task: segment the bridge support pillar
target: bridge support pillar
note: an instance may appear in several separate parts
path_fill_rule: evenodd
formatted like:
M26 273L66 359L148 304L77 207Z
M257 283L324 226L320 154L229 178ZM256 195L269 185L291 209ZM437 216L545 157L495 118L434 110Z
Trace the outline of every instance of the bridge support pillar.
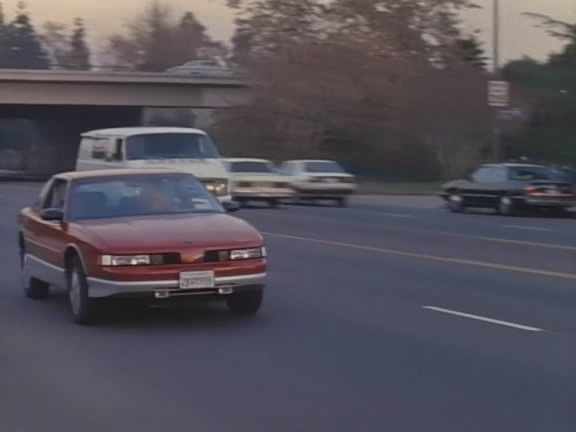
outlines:
M108 109L88 107L66 108L51 107L49 112L43 112L35 117L41 139L33 144L26 159L27 163L26 170L31 173L50 174L74 169L82 133L90 130L106 128L138 126L142 124L142 108L112 108Z

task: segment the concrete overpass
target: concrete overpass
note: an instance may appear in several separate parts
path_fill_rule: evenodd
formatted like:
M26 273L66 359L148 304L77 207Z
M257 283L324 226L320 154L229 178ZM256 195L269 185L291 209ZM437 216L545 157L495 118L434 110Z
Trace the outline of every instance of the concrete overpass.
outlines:
M246 103L248 96L248 85L245 81L235 78L198 77L157 73L58 71L14 70L0 70L0 105L83 106L161 107L221 108Z
M217 109L248 103L249 97L248 82L235 78L196 77L155 73L22 70L0 70L0 118L15 118L32 120L37 124L42 138L41 142L36 143L28 156L27 170L35 172L55 172L70 169L76 156L80 133L87 130L111 127L142 125L144 109L149 108L184 108Z

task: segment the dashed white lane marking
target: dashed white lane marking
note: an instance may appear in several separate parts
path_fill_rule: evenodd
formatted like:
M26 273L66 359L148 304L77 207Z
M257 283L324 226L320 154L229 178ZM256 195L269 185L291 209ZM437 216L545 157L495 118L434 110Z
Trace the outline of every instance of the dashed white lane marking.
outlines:
M414 215L405 214L389 213L377 213L378 215L387 217L398 218L414 218Z
M536 227L532 226L516 225L501 225L501 227L506 228L514 229L531 231L550 232L554 231L554 230L550 228Z
M493 324L517 329L525 331L536 332L542 332L545 330L538 328L524 325L506 321L498 320L486 317L480 316L443 308L432 306L422 306L422 308L433 311L437 312L456 316L464 318L476 320Z

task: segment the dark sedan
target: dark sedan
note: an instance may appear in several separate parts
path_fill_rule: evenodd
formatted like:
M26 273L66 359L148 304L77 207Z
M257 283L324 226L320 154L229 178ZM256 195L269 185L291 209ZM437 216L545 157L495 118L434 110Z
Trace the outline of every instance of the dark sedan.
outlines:
M522 209L531 208L540 208L565 212L570 208L576 205L576 188L573 174L564 170L560 170L541 165L529 164L488 164L480 166L467 178L448 182L443 185L441 196L446 200L448 207L452 212L459 213L464 211L468 208L489 208L497 210L502 215L512 215Z

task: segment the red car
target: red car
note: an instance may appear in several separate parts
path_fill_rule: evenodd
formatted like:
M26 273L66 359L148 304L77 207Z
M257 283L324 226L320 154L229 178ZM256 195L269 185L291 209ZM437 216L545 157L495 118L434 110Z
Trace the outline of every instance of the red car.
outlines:
M46 183L34 205L19 212L19 245L25 293L28 298L39 299L49 296L51 286L67 288L74 322L85 325L98 318L107 299L132 298L164 303L173 297L203 300L223 300L232 312L243 314L255 314L261 306L267 268L266 250L261 234L247 222L226 213L238 210L238 204L231 202L220 204L193 175L169 169L110 169L99 171L70 172L55 175Z

